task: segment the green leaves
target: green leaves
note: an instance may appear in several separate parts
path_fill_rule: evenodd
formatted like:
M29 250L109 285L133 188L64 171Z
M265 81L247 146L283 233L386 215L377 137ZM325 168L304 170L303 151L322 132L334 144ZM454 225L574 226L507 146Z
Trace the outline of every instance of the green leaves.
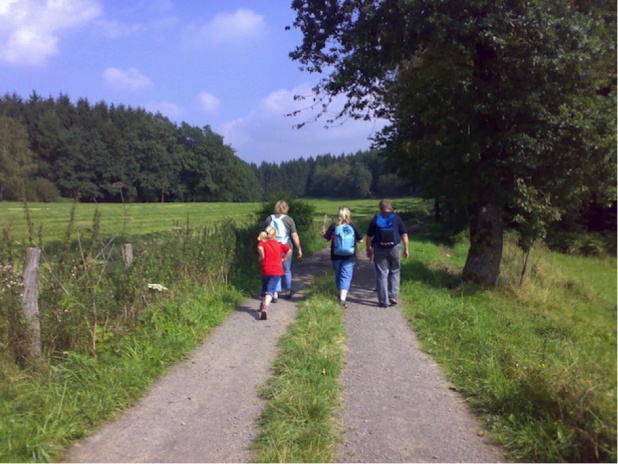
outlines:
M543 238L548 223L558 218L561 211L592 196L615 200L616 145L615 74L616 34L615 6L607 2L500 1L470 0L455 3L435 0L348 0L338 2L338 9L319 1L294 2L297 15L295 25L304 31L304 41L292 58L320 67L328 64L332 72L316 87L321 96L347 95L348 104L337 117L388 117L391 123L376 139L400 174L418 184L426 195L441 198L460 209L495 201L503 208L506 219L519 221L523 244Z

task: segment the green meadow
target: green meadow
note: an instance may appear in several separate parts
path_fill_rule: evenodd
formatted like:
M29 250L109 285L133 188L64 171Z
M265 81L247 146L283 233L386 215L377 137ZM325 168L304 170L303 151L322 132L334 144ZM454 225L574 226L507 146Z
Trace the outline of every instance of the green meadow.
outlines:
M98 210L101 215L101 232L103 236L121 235L127 237L169 231L178 223L186 224L187 220L194 226L206 226L229 217L241 224L248 222L251 213L258 207L259 203L135 203L123 204L101 203L78 203L75 209L75 227L79 230L86 230L92 227L94 213ZM42 227L43 239L50 242L61 240L65 233L74 206L72 202L52 203L30 203L26 205L14 202L0 202L0 228L4 229L10 227L15 238L20 239L27 236L28 213L36 235Z
M130 203L126 204L96 203L78 203L75 209L75 228L84 232L91 228L95 211L99 211L101 215L101 233L103 237L121 236L128 237L168 231L181 222L184 226L188 221L191 226L207 226L231 217L239 225L249 224L253 219L252 215L262 203ZM41 230L43 239L46 243L63 240L68 225L73 207L73 202L51 203L30 203L26 205L16 202L0 202L0 229L10 229L12 236L18 241L25 241L28 233L28 214L35 238ZM346 205L351 209L353 218L361 223L377 211L378 200L322 200L306 200L316 207L316 221L321 221L326 214L331 219L336 216L339 206ZM421 205L426 206L428 202L418 199L409 198L392 201L398 210L411 210Z

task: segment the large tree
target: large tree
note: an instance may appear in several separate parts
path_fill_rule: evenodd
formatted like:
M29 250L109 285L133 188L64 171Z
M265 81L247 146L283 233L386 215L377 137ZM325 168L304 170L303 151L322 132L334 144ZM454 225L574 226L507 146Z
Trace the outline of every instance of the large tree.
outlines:
M462 277L491 285L498 280L505 222L517 223L524 249L543 237L548 223L558 218L565 207L594 193L596 198L615 199L616 152L615 125L615 58L616 52L615 3L610 1L564 0L460 0L295 0L292 7L298 12L294 25L303 31L303 42L289 55L300 62L305 70L327 75L315 86L315 101L327 112L330 101L339 94L347 95L347 104L336 117L385 117L392 122L378 138L398 173L412 179L429 196L447 198L450 204L466 210L469 219L471 246Z

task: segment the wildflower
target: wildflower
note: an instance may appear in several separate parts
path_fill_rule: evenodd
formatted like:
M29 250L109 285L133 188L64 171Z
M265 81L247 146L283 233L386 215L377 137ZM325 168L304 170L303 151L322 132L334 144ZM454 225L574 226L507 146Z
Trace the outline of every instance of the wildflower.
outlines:
M160 284L149 284L147 285L149 289L155 290L160 292L168 290L167 288Z

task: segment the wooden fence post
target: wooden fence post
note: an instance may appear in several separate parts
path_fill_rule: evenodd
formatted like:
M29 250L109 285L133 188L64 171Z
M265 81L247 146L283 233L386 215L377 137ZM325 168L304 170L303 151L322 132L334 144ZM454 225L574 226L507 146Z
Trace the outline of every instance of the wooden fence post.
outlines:
M122 244L122 253L124 265L125 269L127 269L131 266L133 259L133 255L132 244L128 243L126 244Z
M22 305L28 329L28 343L30 354L35 358L41 358L42 352L40 326L40 320L38 308L38 289L39 263L41 251L38 248L30 247L27 251L26 261L24 269L24 290L22 298Z

